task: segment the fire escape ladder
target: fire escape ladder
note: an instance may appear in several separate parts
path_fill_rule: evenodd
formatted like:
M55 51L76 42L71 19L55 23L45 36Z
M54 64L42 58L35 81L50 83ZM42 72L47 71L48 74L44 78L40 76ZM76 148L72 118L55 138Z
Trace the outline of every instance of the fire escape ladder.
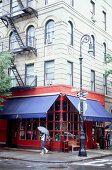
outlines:
M25 85L18 71L16 66L13 61L14 60L11 60L11 64L10 65L12 69L12 71L19 85L20 86L24 86Z
M7 16L6 15L6 19L9 25L15 36L18 43L21 48L24 47L24 44L15 26L12 18Z

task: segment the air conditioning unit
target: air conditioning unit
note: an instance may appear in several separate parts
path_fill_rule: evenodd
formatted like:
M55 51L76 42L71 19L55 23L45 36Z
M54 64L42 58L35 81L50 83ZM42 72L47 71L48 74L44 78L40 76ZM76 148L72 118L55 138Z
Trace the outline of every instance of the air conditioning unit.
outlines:
M91 18L92 21L95 22L96 22L96 18L94 14Z

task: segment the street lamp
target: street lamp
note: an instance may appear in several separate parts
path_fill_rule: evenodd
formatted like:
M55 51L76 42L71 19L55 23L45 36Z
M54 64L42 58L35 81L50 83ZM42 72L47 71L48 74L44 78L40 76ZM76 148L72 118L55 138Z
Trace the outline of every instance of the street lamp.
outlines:
M85 36L84 34L80 40L80 59L79 57L80 63L80 96L79 94L80 102L80 128L81 126L80 135L80 145L79 156L87 156L87 153L85 149L85 143L84 145L85 140L85 136L83 128L83 114L84 110L83 108L84 96L85 96L83 91L82 90L82 58L83 60L82 55L82 46L84 43L88 43L89 41L89 51L87 52L92 53L93 53L93 47L91 43L91 37L87 34L85 34Z

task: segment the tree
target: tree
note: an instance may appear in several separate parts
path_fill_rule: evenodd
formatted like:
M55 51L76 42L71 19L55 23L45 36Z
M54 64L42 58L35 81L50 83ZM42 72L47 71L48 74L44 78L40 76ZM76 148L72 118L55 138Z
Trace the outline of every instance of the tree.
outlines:
M112 63L112 55L108 54L106 56L106 63L105 61L106 65L108 63ZM111 73L112 75L112 70L106 70L105 73L105 77L108 77ZM112 85L112 80L111 83Z
M10 89L11 87L11 79L9 75L8 74L8 69L10 66L11 60L13 56L13 55L12 53L4 52L5 53L1 53L0 56L0 110L2 106L4 101L5 101L7 97L11 95Z

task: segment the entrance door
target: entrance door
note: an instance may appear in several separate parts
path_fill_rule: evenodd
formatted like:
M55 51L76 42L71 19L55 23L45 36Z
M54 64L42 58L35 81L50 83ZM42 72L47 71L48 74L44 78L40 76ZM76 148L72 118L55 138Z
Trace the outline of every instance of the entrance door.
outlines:
M85 144L87 149L91 148L92 142L92 122L84 122L85 129L84 127L85 131L85 138L86 136Z
M8 119L10 120L7 120L7 134L6 145L9 147L13 146L12 145L12 120Z

